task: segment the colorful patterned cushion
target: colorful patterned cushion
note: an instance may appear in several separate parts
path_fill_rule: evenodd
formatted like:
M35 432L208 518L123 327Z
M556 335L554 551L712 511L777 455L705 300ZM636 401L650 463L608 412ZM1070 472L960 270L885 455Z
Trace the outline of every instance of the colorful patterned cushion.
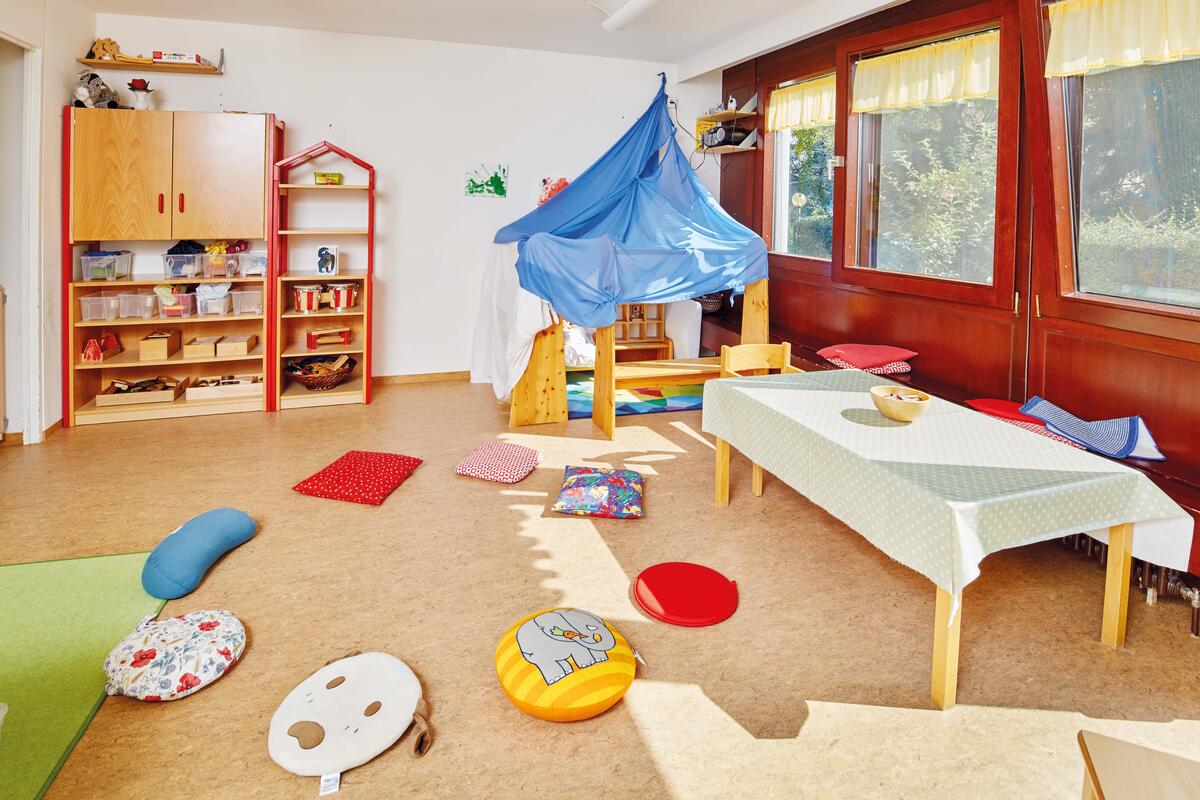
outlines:
M528 615L515 623L501 638L495 651L495 666L500 683L507 697L518 709L538 718L560 722L578 721L598 715L619 701L634 680L636 669L635 655L628 641L602 619L586 611L572 608L554 608Z
M363 451L349 451L331 464L293 487L294 491L313 496L374 505L379 505L402 483L408 478L423 461L418 458L397 454Z
M914 351L886 345L874 345L847 343L834 345L817 351L818 355L828 360L837 358L853 367L866 371L897 362L905 362L919 354Z
M565 470L562 486L556 502L551 506L552 511L583 516L624 519L629 518L639 518L643 516L643 476L631 470L568 466Z
M176 700L190 695L227 673L238 661L247 642L243 624L231 612L220 610L203 610L161 620L149 615L111 651L103 666L107 678L106 693L150 702Z
M516 483L523 479L539 465L543 455L534 449L506 442L490 442L479 447L456 466L456 474L504 483Z
M839 367L845 369L859 369L870 374L883 375L907 373L911 371L911 367L906 361L897 361L888 363L880 366L863 369L839 358L835 357L827 357L826 360Z

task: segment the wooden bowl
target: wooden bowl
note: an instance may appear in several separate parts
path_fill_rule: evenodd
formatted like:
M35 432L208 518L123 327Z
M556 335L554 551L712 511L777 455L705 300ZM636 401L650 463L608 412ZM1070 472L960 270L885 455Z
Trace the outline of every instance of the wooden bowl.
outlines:
M884 417L897 422L911 422L921 415L929 405L930 396L923 392L906 387L891 385L875 386L870 389L870 394L875 407ZM898 399L900 398L916 398L914 399Z

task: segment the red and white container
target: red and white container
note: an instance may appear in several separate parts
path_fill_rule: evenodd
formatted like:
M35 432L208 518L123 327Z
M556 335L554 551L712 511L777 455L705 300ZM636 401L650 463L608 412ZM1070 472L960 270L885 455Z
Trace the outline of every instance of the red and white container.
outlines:
M323 287L319 284L295 284L292 289L294 310L303 313L314 313L319 311Z
M338 311L344 311L354 307L357 302L358 283L353 282L328 284L329 304L332 309Z

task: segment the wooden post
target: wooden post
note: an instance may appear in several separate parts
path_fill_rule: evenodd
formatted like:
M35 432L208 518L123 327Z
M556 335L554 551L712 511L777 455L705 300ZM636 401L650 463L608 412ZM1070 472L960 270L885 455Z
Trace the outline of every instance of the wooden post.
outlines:
M568 417L565 370L563 351L563 326L561 321L538 333L535 338L528 367L511 394L510 417L510 427L566 421Z
M728 506L729 502L729 489L730 447L727 441L717 438L715 442L716 446L715 459L715 502L718 507Z
M615 435L615 398L616 388L615 365L615 330L613 326L596 329L594 339L596 350L593 387L593 401L592 420L611 440Z
M1104 601L1101 641L1106 645L1114 649L1123 647L1125 641L1131 565L1133 524L1124 524L1111 527L1109 531L1109 546Z
M761 497L763 493L763 483L764 477L763 468L756 463L752 463L752 492L754 496Z
M762 344L769 343L769 318L768 285L767 278L746 286L743 302L741 340L741 344Z
M931 698L933 703L938 709L945 710L953 707L956 701L960 630L962 614L961 591L955 598L938 586L936 595L934 641L932 663ZM951 613L957 599L958 611L951 623Z

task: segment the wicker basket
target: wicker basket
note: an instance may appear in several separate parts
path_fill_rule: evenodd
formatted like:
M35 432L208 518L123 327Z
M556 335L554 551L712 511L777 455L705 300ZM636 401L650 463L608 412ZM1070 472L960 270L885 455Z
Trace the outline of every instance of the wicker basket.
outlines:
M723 292L717 292L696 297L695 300L700 304L703 313L709 314L718 312L723 308L725 296Z
M317 375L307 374L300 371L305 367L314 363L335 361L336 357L323 356L306 358L290 363L285 371L285 375L311 391L324 391L331 390L349 378L357 363L355 359L349 358L344 367L336 371Z

